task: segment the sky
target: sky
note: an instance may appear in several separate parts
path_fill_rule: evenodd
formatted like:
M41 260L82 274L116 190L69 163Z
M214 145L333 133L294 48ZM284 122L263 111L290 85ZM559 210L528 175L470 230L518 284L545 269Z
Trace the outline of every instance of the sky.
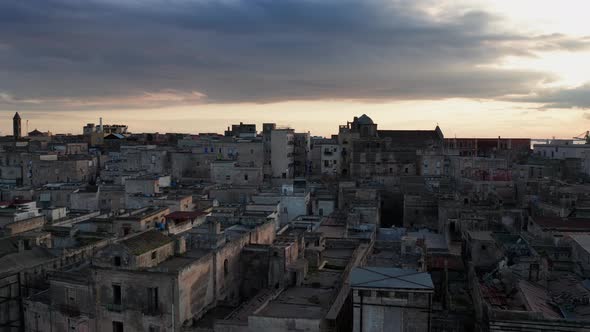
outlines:
M273 122L324 137L337 132L338 126L365 112L383 129L433 129L438 123L446 137L572 137L590 129L590 24L584 14L590 10L588 0L537 1L533 0L214 0L0 0L0 133L10 135L12 115L18 110L29 130L80 133L84 124L103 118L105 123L126 123L132 132L222 132L229 124Z

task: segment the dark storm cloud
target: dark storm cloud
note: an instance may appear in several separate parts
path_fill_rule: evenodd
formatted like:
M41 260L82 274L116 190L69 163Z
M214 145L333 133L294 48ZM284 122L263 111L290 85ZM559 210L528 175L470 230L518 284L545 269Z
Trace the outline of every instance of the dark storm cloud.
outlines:
M100 1L56 0L8 0L0 2L0 106L15 108L52 108L151 107L202 102L267 102L300 99L356 99L379 100L408 99L434 99L454 97L494 98L508 94L528 94L538 82L554 79L543 72L506 70L487 66L508 55L534 56L534 52L561 49L575 51L588 48L590 41L561 35L530 36L506 31L497 31L502 19L483 12L447 13L434 17L422 10L420 1L353 0L286 0L198 1L176 0L104 0Z
M542 104L541 109L565 109L569 108L586 109L590 109L590 84L586 84L578 87L559 89L544 89L530 95L519 97L510 98L511 101L534 103Z

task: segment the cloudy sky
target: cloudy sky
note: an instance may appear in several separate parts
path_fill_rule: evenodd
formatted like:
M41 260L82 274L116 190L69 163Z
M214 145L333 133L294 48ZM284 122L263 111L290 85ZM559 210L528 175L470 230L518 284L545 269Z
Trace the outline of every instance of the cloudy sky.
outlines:
M427 129L439 124L447 136L489 136L570 137L590 128L590 27L584 14L590 9L588 0L539 1L535 0L458 0L450 1L414 0L5 0L0 1L0 131L9 133L11 115L18 110L33 129L78 133L86 122L97 122L100 115L109 123L127 123L132 131L187 132L222 131L225 126L238 122L275 122L320 135L328 135L354 116L367 113L384 129Z

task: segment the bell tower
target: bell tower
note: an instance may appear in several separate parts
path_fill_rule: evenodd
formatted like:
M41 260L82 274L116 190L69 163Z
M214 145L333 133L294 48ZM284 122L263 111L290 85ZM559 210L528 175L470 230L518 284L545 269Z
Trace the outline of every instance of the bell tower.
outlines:
M13 118L13 135L15 140L17 140L21 138L21 118L18 112L16 112Z

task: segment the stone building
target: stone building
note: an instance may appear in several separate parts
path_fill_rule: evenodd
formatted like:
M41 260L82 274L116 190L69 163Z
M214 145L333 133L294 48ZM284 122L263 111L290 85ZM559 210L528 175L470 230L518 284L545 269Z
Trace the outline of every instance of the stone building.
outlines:
M153 206L139 209L132 211L129 213L116 217L113 222L113 232L119 236L126 236L132 233L142 232L151 229L156 229L163 228L165 221L165 216L169 214L170 210L166 207L159 207Z
M264 178L268 179L272 178L272 152L271 135L272 131L276 129L276 123L263 123L262 137L263 143L263 170Z
M23 331L46 331L52 326L49 320L54 318L55 324L65 323L63 317L72 317L72 326L78 326L77 318L81 308L61 306L66 298L55 298L61 305L56 307L71 314L60 315L50 315L47 306L53 296L49 295L47 289L51 281L50 272L66 269L70 269L87 261L95 252L109 243L110 239L76 232L63 232L60 228L56 228L47 233L31 234L27 237L20 238L14 237L1 240L0 265L0 293L4 297L0 304L0 328L4 331L14 332ZM38 310L28 310L32 308L23 300L29 297L42 302L34 306ZM79 294L79 300L84 301L83 295ZM64 330L59 327L55 330Z
M340 165L340 175L345 177L364 178L379 176L404 176L417 174L418 150L443 150L443 133L438 126L433 130L379 130L371 118L364 114L360 117L355 117L353 121L339 127L338 142L342 150L342 161Z
M22 137L22 133L21 118L18 112L16 112L13 118L13 136L14 140L17 140L21 138Z
M91 182L96 179L98 164L97 157L86 155L67 155L63 156L53 155L45 155L33 160L23 166L23 184L35 187L50 183L58 183L63 182L68 183L72 182L85 183Z
M133 145L131 146L121 146L120 157L123 163L123 169L129 171L144 171L150 174L166 174L170 168L169 161L168 150L166 149L160 148L154 145Z
M35 201L21 200L15 200L11 202L0 202L0 234L3 236L10 236L41 228L45 223L45 217L40 212Z
M310 133L294 133L293 140L293 177L304 177L308 175L310 169L309 165L310 143L311 145L310 137Z
M499 137L497 138L446 138L444 142L447 150L455 151L459 156L480 157L485 157L489 158L498 157L513 160L521 156L529 154L531 149L531 138L505 138Z
M294 147L295 143L294 138L294 129L275 129L270 132L270 144L271 156L270 163L272 171L272 178L288 179L292 178L294 174Z
M339 173L341 161L341 152L340 147L336 139L314 138L312 141L312 147L310 155L311 173L316 176L336 177Z
M403 211L403 226L407 228L428 228L434 230L438 230L438 199L433 195L429 193L424 193L420 194L404 194Z
M225 136L230 137L249 138L256 137L257 133L256 128L256 124L245 124L241 121L239 125L233 125L226 130L224 134Z
M251 166L239 164L238 162L225 160L219 160L211 163L211 182L215 184L242 185L258 186L262 185L263 181L262 167L258 166Z
M416 331L431 331L432 298L434 291L434 286L431 278L428 273L407 269L380 267L356 267L351 272L350 280L353 297L354 316L353 331L357 332L364 331L370 332L393 331L405 332Z

